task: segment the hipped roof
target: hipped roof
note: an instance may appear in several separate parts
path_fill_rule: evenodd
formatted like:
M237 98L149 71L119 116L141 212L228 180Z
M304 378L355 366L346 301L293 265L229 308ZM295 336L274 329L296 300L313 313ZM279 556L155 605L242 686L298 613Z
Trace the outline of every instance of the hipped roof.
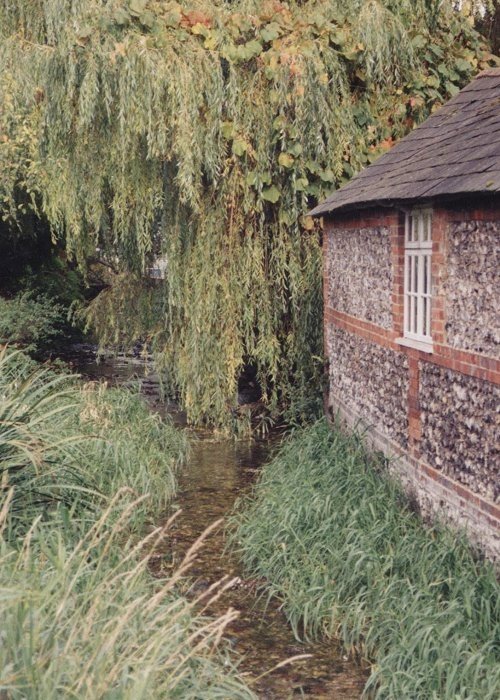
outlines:
M495 193L500 192L500 69L491 69L481 73L454 97L390 150L310 212L314 217L371 205L411 202L453 195Z

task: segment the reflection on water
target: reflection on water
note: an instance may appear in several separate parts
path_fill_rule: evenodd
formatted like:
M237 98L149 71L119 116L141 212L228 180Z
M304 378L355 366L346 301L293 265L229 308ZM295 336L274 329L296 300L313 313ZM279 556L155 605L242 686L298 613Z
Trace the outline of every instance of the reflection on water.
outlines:
M355 662L346 658L339 646L332 642L300 643L296 641L276 600L259 597L256 590L257 582L245 578L236 559L225 550L224 532L222 526L210 535L200 553L192 572L194 579L190 589L197 594L225 575L241 577L240 583L223 595L209 612L220 614L230 607L240 610L239 618L228 628L226 639L240 658L239 668L249 684L253 686L260 698L283 700L290 698L353 699L361 696L367 673ZM270 456L271 442L253 440L237 441L216 440L210 432L190 431L192 447L188 463L179 475L176 505L183 511L175 521L169 545L172 549L174 560L180 560L193 541L212 523L230 513L237 498L249 488L258 470ZM113 383L128 383L134 375L142 375L142 389L153 409L161 413L170 415L177 424L184 425L182 414L173 405L160 403L157 380L152 375L144 380L144 371L139 362L109 360L99 364L78 362L79 372L93 379L104 378ZM257 679L280 662L297 654L312 654L311 658L294 662Z

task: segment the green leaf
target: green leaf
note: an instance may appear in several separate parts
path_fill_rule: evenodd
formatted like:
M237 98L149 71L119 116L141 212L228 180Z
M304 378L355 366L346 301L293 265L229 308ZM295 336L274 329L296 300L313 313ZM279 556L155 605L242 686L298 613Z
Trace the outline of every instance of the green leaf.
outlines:
M145 27L151 29L154 25L155 21L155 17L153 13L152 12L148 10L148 11L144 12L139 18L140 23Z
M264 41L268 42L273 40L280 36L280 27L276 22L272 22L263 27L261 31L261 36Z
M275 186L271 186L271 187L263 189L262 194L263 199L272 203L276 203L280 197L280 192Z
M456 95L460 90L458 86L454 84L449 81L448 80L445 84L446 89L448 93L452 96Z
M296 142L297 143L294 143L288 147L288 151L294 155L295 156L299 156L302 152L302 148L301 144Z
M305 191L309 184L309 182L307 178L303 177L304 178L299 178L295 181L294 185L294 189L299 192L304 191Z
M455 68L462 73L468 73L472 70L472 66L467 60L463 59L457 59L454 63Z
M89 39L93 32L93 31L92 27L88 25L84 25L78 30L77 35L78 39L83 40Z
M443 58L444 53L442 48L436 44L433 43L429 45L430 52L431 50L433 54L439 58Z
M294 157L289 153L283 152L279 155L278 159L278 163L283 167L287 168L291 168L294 162Z
M241 156L247 151L248 147L248 143L243 139L239 137L234 140L232 148L232 152L237 156Z
M165 23L167 27L173 28L178 27L181 21L182 17L180 8L175 8L170 11L167 15L165 19Z
M287 124L287 120L285 116L283 115L279 115L274 119L273 123L273 127L276 131L280 131L286 128Z
M425 37L419 34L417 34L412 40L411 42L414 47L418 49L423 48L427 45L427 41Z
M258 179L258 175L257 171L251 171L247 173L245 180L247 185L251 186L255 186L257 183Z
M234 126L233 122L229 121L225 121L224 123L223 121L221 128L221 132L224 138L228 140L232 139L234 136Z
M440 84L440 82L438 77L434 75L431 75L426 78L426 81L427 85L432 86L430 87L438 88Z
M243 57L250 59L260 55L263 49L262 45L256 40L251 40L244 45L244 50L245 56Z
M130 0L129 6L129 10L131 15L136 17L140 17L144 13L148 0Z
M116 9L113 15L113 18L116 23L121 26L127 25L130 21L130 14L124 7Z
M336 179L335 178L333 171L330 169L326 169L319 172L319 175L322 181L327 182L332 182Z

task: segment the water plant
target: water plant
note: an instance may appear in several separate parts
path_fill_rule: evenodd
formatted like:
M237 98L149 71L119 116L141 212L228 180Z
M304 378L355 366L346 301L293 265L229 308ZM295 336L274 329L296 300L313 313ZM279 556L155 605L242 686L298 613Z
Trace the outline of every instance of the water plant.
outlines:
M384 460L367 454L360 434L346 434L337 425L332 431L324 420L312 427L295 433L263 471L251 498L246 499L232 521L232 541L238 548L249 573L265 580L265 590L282 599L284 610L297 636L319 636L340 637L349 653L361 655L372 664L365 692L379 698L460 699L495 700L500 688L500 585L491 564L476 557L464 535L451 531L439 523L425 525L404 496L399 486L387 476Z

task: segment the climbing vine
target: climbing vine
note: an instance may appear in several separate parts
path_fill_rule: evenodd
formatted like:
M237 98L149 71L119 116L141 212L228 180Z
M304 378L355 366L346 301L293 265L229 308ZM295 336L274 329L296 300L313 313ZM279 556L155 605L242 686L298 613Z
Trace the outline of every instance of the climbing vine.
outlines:
M97 252L117 269L108 288L93 301L87 313L103 343L148 338L159 363L176 387L191 420L225 425L236 397L238 375L245 364L255 364L266 403L272 412L287 410L306 417L318 402L321 373L321 231L307 215L309 208L387 148L494 59L468 19L446 2L372 0L285 2L262 0L166 2L151 0L0 0L0 207L3 217L15 222L18 210L30 206L49 220L54 236L64 238L68 252L84 268ZM168 262L164 281L149 281L144 273L158 255Z

